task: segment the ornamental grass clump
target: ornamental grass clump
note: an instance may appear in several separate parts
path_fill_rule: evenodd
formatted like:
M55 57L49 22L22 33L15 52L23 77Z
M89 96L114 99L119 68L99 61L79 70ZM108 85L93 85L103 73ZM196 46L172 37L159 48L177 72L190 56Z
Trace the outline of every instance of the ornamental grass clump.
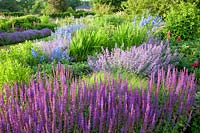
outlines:
M53 71L54 75L50 78L42 77L39 73L36 80L31 80L28 85L24 84L20 85L16 83L10 89L6 84L0 93L0 128L1 132L86 132L84 133L94 132L157 132L161 131L176 132L184 127L178 128L181 125L187 126L191 118L192 112L192 108L195 98L196 88L193 74L189 75L186 69L178 73L175 68L171 72L169 67L167 74L163 69L158 71L157 79L152 74L147 87L134 88L134 84L128 87L128 81L119 79L115 80L109 77L109 74L105 74L105 81L96 81L90 86L85 81L68 82L70 79L70 72L59 63Z
M129 49L125 50L115 47L110 53L108 49L103 49L102 53L97 55L97 58L90 56L88 58L88 63L89 65L94 71L107 70L111 71L117 69L123 69L140 74L147 76L154 72L163 67L163 68L167 69L168 65L173 63L175 64L178 56L177 52L171 53L170 49L169 44L168 42L160 42L159 40L155 39L150 39L148 42L143 44L139 46L138 47L134 46Z

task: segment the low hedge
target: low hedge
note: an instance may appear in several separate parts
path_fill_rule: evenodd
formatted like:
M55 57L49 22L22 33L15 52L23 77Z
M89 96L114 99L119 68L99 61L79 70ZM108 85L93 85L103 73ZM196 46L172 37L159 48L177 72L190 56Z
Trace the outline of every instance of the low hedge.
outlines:
M29 15L25 16L16 18L13 18L9 20L8 21L1 24L0 25L0 30L3 31L7 32L12 28L16 27L21 28L31 29L31 27L37 23L40 23L41 22L40 18L37 17L33 15Z
M73 16L76 18L84 17L88 15L95 15L95 12L89 11L79 10L75 12L70 12L58 13L50 14L49 16L52 18L63 18Z
M52 30L53 32L54 30L54 29L57 25L53 23L42 23L40 18L36 16L32 15L29 15L21 17L11 19L7 21L8 22L1 20L3 21L0 25L0 31L3 32L13 32L18 31L15 29L21 28L25 30L30 29L35 29L39 30L44 28L48 28Z
M48 15L52 18L58 18L56 17L60 18L63 18L72 16L72 13L68 12L63 12L65 13L55 13Z
M51 35L51 30L47 28L45 28L41 30L28 30L21 32L8 33L6 32L7 33L3 32L5 33L0 33L0 45L5 45L18 43L23 42L27 40L39 39L40 38L46 37Z
M13 16L17 17L24 16L26 14L22 12L0 12L0 16Z

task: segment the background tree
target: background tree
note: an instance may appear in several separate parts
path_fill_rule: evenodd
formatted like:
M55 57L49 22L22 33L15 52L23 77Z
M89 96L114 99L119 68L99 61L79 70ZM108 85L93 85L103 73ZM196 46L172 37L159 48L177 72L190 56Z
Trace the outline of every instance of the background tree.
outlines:
M32 5L31 13L36 14L43 14L41 13L45 10L43 9L46 9L47 4L47 0L36 0L33 6Z
M69 6L69 0L48 0L48 5L51 9L53 13L62 12L66 11Z
M19 9L17 3L17 1L15 0L0 0L0 11L11 11L12 12L20 10Z
M112 5L115 9L113 10L117 11L123 9L121 7L121 3L125 1L128 1L126 0L93 0L94 3L106 4L110 4L111 7Z
M22 12L29 13L31 12L32 7L36 1L37 0L18 0L18 5L20 8Z
M69 0L69 6L73 8L74 9L76 9L74 8L78 6L81 5L81 0Z

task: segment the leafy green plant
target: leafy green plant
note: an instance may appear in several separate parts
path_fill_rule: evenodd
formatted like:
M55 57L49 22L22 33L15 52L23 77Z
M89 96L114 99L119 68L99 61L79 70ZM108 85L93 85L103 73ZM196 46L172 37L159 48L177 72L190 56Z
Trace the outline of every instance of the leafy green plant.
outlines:
M105 46L107 43L109 39L109 32L104 30L103 28L97 27L87 27L89 28L82 29L76 32L73 38L72 39L72 43L69 47L69 55L73 57L74 59L74 61L86 61L88 55L93 55L97 52L101 51L101 47Z
M178 68L181 69L185 67L190 71L188 72L195 72L196 77L199 82L200 80L200 67L198 66L196 66L192 65L196 62L200 63L200 40L198 39L196 40L191 41L172 42L172 49L177 49L177 53L178 52L180 57L178 65Z
M4 83L10 83L18 81L18 82L27 81L30 79L30 74L31 76L32 70L31 71L30 67L26 67L23 65L17 60L7 59L9 60L4 61L0 63L0 89Z
M127 19L125 17L117 15L105 15L101 16L95 17L92 23L94 26L94 24L100 26L108 26L109 25L118 26L125 22L127 22Z
M41 22L42 24L49 23L49 16L46 16L44 15L40 17Z
M128 0L122 3L123 10L124 9L128 14L135 15L139 15L150 14L155 15L159 14L161 16L165 17L168 13L168 12L172 6L173 7L175 8L178 7L180 3L185 2L187 2L193 4L198 7L199 3L199 0L155 0ZM181 8L180 12L182 10Z
M111 14L113 11L114 7L109 4L108 4L94 3L93 5L93 9L96 13L100 15Z
M166 23L164 33L167 33L169 30L171 33L171 39L177 39L178 36L180 36L182 40L191 40L199 37L200 33L199 35L198 29L200 26L200 15L199 17L200 10L196 8L196 5L190 3L186 3L182 2L175 7L171 7L169 12L165 19Z
M33 48L33 47L39 51L39 50L36 46L32 45L34 44L30 41L23 43L13 46L11 46L7 49L1 49L0 52L0 63L4 62L8 60L16 60L22 64L26 66L32 66L36 64L37 63L37 59L34 58L31 53L31 48Z
M117 27L114 31L112 36L112 40L114 44L116 43L118 47L124 46L123 47L124 49L129 48L134 45L138 46L139 45L144 41L145 41L148 29L147 27L141 27L135 26L131 23L123 23L122 25L118 26Z
M76 77L81 77L90 73L91 73L92 70L90 68L87 62L76 62L78 63L73 63L68 66L72 69L72 72L75 78Z

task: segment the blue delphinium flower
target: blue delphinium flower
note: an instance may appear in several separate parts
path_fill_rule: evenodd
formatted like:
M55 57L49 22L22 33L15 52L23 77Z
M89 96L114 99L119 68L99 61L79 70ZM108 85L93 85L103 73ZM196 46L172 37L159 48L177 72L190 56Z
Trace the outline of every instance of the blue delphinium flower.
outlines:
M33 49L35 48L31 48L32 55L33 57L37 57L37 52Z
M136 26L137 16L134 16L133 25Z
M44 61L45 57L44 56L40 56L40 61Z
M140 23L140 27L144 26L145 22L145 19L143 15L142 18L142 19Z
M159 17L158 15L153 19L152 23L152 27L157 26L155 27L159 27L161 22L162 22L162 17Z
M57 47L53 50L52 55L53 59L55 59L60 60L61 58L61 48L59 46Z
M151 21L152 17L151 15L148 15L147 21L149 21L147 22Z
M61 55L62 59L64 59L70 60L71 59L67 53L67 49L65 49L62 53L62 57Z
M149 14L147 19L143 16L142 15L142 19L140 23L140 27L142 27L148 24L150 24L148 23L152 20L152 16L150 15Z

